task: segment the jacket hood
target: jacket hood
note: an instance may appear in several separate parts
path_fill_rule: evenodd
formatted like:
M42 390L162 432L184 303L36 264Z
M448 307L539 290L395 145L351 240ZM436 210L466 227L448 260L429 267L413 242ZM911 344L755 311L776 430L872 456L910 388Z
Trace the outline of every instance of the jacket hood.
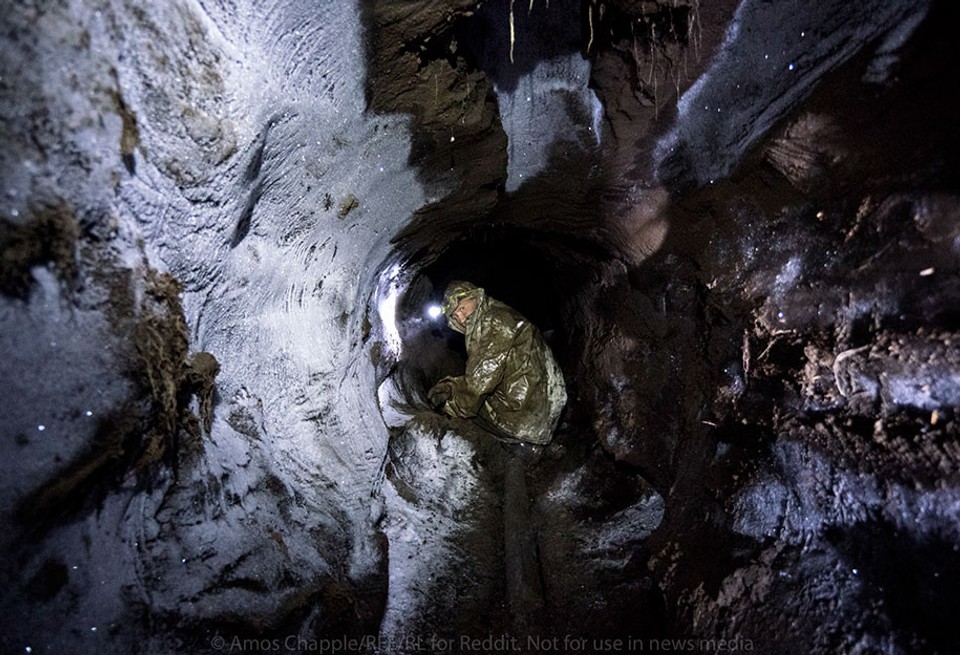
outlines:
M453 313L460 301L466 298L477 298L478 304L482 301L485 295L484 289L470 282L455 280L449 283L444 294L442 309L443 314L446 316L448 325L451 329L460 333L465 333L466 327L453 319Z

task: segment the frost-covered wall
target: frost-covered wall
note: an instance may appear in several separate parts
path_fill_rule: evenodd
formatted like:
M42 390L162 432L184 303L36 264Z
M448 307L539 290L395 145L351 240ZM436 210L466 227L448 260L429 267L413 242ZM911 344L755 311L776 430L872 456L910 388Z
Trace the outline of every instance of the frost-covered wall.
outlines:
M178 0L166 3L93 2L19 3L3 13L3 216L14 224L36 222L29 207L61 202L79 226L70 289L58 289L55 265L38 256L30 291L2 300L4 379L12 379L16 411L4 415L3 506L15 538L30 530L31 519L11 512L46 482L89 461L81 453L96 449L96 419L123 420L136 385L126 373L139 362L110 294L129 293L131 316L144 312L144 276L153 268L180 280L190 351L208 351L219 361L213 420L188 463L79 477L106 490L96 498L74 498L79 506L5 564L4 649L165 650L196 637L204 647L223 625L265 633L285 625L353 624L366 618L363 584L378 598L385 564L374 529L387 435L375 402L374 367L370 365L370 293L390 249L389 240L423 201L419 184L406 164L410 145L405 119L364 114L364 34L354 2L203 2ZM30 611L38 584L49 612Z
M481 3L470 21L470 27L453 39L452 47L484 72L493 82L501 122L507 137L507 175L505 186L506 193L514 193L525 183L569 159L574 152L591 152L600 147L604 109L591 86L591 61L584 56L581 27L583 4L575 0L556 0L552 2L534 2L521 6L503 2Z
M562 141L573 142L575 150L584 145L599 146L601 139L601 119L602 109L596 95L588 87L590 76L590 64L577 54L540 63L531 73L520 78L513 89L497 89L503 125L508 137L509 148L508 176L506 186L508 193L517 190L524 182L533 179L547 168L554 148ZM593 119L584 125L583 115L589 116Z

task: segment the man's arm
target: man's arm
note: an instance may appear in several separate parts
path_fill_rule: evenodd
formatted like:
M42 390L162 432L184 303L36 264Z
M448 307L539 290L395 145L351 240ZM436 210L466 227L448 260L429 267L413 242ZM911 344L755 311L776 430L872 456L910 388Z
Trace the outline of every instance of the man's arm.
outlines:
M476 416L486 396L493 392L503 379L508 355L514 335L506 330L491 330L492 334L485 338L468 358L464 375L450 378L452 389L451 397L444 405L443 409L448 414L466 419Z

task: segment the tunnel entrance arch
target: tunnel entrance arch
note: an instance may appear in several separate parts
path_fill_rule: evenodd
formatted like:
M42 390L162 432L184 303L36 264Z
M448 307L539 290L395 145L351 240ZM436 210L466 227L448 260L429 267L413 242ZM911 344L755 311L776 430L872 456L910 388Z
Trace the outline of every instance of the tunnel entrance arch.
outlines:
M462 336L449 329L443 316L430 316L429 307L441 305L445 288L452 280L465 280L483 287L487 294L509 305L525 316L540 330L562 368L571 361L572 348L584 328L571 321L570 307L583 285L591 281L597 261L597 246L586 240L578 241L567 236L505 225L484 225L470 229L440 252L432 252L406 262L408 283L398 297L395 317L402 350L389 376L403 403L413 407L427 407L424 394L436 381L445 376L462 374L466 356Z
M592 395L578 396L576 381L583 353L577 344L591 334L590 309L581 307L587 289L597 284L614 257L594 240L541 228L491 223L471 227L443 247L426 248L405 260L400 252L384 266L380 282L400 281L376 294L375 298L396 297L391 312L400 345L379 389L378 400L391 436L385 463L383 532L389 544L389 591L381 631L385 636L408 630L427 630L441 634L523 634L529 629L552 634L602 601L610 610L590 620L591 635L654 634L662 622L658 592L643 567L633 569L617 583L628 588L619 602L610 603L597 576L613 562L623 568L631 559L626 550L599 554L583 545L597 540L633 544L645 540L663 519L664 501L633 468L616 464L598 446L590 420ZM451 280L469 280L523 314L540 329L566 374L568 402L551 445L536 460L506 448L472 422L437 413L426 400L427 390L443 376L463 374L466 355L462 336L448 328L443 316L432 318L428 308L441 303L444 290ZM456 616L436 614L445 604L460 608ZM420 233L417 243L430 243Z

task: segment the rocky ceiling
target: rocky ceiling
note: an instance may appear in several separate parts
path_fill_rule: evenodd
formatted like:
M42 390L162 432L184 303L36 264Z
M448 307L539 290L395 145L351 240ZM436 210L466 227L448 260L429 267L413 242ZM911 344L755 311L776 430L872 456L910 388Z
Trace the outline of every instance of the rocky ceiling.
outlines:
M9 653L366 652L370 653L567 652L955 653L960 575L960 213L957 6L945 0L883 0L802 2L665 0L366 0L362 2L225 0L24 0L3 10L0 55L0 363L3 399L0 492L0 645ZM562 363L570 398L553 444L538 460L507 452L476 427L429 411L424 389L463 365L463 344L423 314L453 278L473 279L538 323Z

